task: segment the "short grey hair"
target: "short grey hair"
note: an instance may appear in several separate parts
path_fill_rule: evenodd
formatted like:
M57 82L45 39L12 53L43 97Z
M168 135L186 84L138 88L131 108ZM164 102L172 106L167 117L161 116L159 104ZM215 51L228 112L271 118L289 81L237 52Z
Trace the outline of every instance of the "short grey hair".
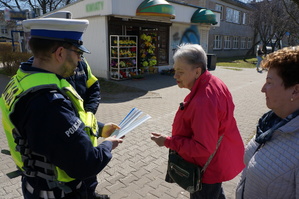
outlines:
M203 49L201 45L197 44L190 44L184 43L180 45L179 45L173 57L175 63L178 60L182 60L186 62L188 64L192 65L196 68L200 67L201 69L202 67L203 72L207 70L207 55Z

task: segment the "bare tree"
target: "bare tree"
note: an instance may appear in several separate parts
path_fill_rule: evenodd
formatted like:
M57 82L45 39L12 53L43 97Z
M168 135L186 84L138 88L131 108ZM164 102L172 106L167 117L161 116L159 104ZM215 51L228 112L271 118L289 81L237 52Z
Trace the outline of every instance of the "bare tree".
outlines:
M275 18L272 13L273 13L273 8L269 1L264 1L262 2L252 4L255 8L255 9L250 15L250 20L249 22L252 27L257 34L258 34L259 38L256 42L256 44L262 43L265 49L267 47L266 46L271 40L274 34L273 29L273 17Z
M74 2L79 1L77 0L0 0L0 9L3 8L7 8L9 9L22 11L27 9L32 10L35 8L39 8L41 9L43 14L44 14L59 8Z
M281 1L286 14L287 15L289 16L289 19L291 22L287 28L287 32L288 45L298 45L299 35L298 31L299 27L299 0L283 0Z
M292 0L293 2L299 6L299 0Z
M299 24L298 14L299 8L299 0L291 0L293 1L287 0L282 0L283 5L286 12L298 26Z
M289 0L264 0L264 1L252 4L256 9L252 12L251 19L251 24L254 29L258 34L260 39L259 42L263 44L265 53L266 51L266 46L271 44L273 52L277 48L281 48L281 41L287 34L293 37L297 34L299 25L293 20L298 20L299 16L298 11L298 6L293 2ZM292 41L296 41L296 39L292 39Z

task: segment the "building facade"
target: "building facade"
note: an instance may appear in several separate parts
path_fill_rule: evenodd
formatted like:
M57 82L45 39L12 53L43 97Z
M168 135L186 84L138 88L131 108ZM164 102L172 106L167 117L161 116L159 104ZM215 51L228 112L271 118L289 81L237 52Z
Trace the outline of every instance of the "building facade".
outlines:
M237 0L209 0L207 4L208 8L216 12L220 13L220 25L212 27L209 33L209 40L208 53L215 54L219 57L224 57L241 56L245 55L248 51L254 44L254 32L252 28L248 22L249 18L249 14L254 9L249 5Z
M206 52L208 52L209 40L209 32L211 25L216 23L215 14L211 11L201 7L173 1L157 0L158 1L144 0L86 0L73 3L54 12L68 11L72 13L72 18L79 19L89 19L89 25L83 36L84 45L92 52L85 55L95 75L99 77L117 79L124 79L133 74L140 73L145 71L152 72L159 72L162 70L171 68L173 64L172 56L177 46L182 43L194 43L201 44Z
M11 35L12 25L11 27L7 21L5 21L5 15L4 17L5 13L4 10L0 10L0 18L1 16L0 23L0 42L10 42L11 40Z

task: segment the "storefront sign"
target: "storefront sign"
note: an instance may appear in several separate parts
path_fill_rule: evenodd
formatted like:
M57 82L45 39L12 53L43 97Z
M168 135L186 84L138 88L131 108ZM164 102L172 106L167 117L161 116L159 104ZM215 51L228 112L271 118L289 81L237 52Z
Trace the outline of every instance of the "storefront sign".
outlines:
M92 12L96 11L103 10L104 6L104 2L103 1L99 1L94 3L88 4L86 6L86 12Z

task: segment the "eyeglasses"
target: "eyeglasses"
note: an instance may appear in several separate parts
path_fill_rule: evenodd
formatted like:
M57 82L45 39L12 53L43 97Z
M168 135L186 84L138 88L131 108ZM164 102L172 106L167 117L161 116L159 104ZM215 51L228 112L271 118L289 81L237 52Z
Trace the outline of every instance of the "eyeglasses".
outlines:
M82 55L83 57L83 51L79 51L71 49L67 49L67 50L75 52L77 55L81 57Z

